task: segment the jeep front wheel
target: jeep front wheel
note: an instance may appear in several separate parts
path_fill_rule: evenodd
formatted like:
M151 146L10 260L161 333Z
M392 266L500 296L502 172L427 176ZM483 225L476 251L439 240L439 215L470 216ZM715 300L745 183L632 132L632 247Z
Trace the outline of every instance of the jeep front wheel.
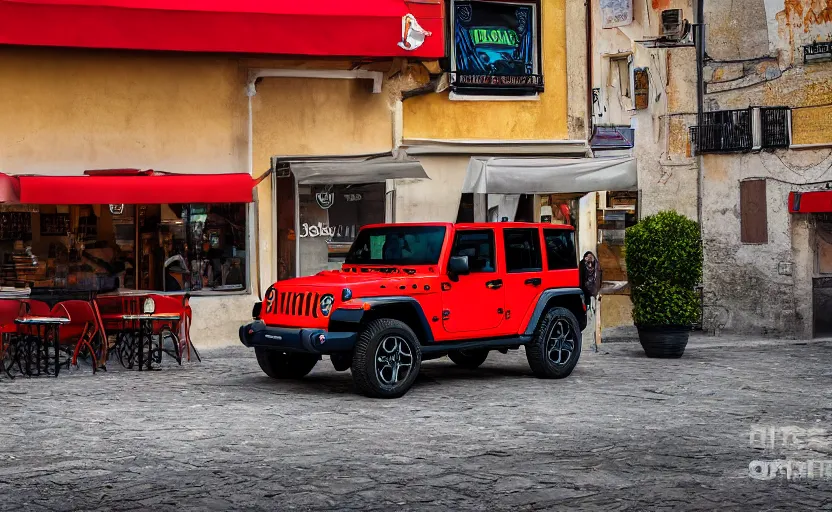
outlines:
M577 320L572 312L564 308L553 308L548 311L536 329L533 339L526 347L527 360L535 376L542 378L565 378L571 374L578 361L581 351L581 334Z
M489 351L487 350L460 350L451 352L447 355L455 364L461 367L469 369L476 369L482 365L488 357Z
M359 391L367 396L375 398L397 398L403 396L413 384L419 372L421 364L421 350L418 338L408 325L400 321L391 319L380 319L370 322L360 334L354 351L351 370L354 382Z
M255 352L258 363L262 370L270 377L276 379L299 379L304 377L311 371L318 361L318 357L313 355L290 353L285 353L260 347L256 347Z

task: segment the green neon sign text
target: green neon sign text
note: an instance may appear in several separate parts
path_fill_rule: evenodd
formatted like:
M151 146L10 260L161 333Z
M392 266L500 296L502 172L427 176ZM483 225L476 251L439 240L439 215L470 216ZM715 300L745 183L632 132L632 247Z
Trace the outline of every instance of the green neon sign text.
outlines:
M502 28L475 28L469 30L469 34L473 43L476 45L487 44L514 47L518 46L519 40L517 33L514 30Z

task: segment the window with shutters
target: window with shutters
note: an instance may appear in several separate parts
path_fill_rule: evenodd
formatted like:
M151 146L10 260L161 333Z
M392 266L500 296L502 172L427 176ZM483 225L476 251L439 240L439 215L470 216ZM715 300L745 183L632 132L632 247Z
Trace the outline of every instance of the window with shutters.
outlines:
M742 244L766 244L768 240L766 189L766 180L748 180L740 183L741 237Z

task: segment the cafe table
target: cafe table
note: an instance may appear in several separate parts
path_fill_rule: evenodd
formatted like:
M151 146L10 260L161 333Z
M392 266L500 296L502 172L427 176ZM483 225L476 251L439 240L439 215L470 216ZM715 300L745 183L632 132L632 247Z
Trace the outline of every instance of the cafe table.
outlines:
M16 324L34 328L36 334L26 336L23 340L23 345L17 347L16 360L19 369L26 375L41 375L41 370L48 375L50 367L49 347L53 348L54 358L54 376L58 376L60 368L60 361L59 357L60 349L59 327L70 322L69 318L27 316L15 319ZM31 366L36 363L36 374ZM25 371L23 367L25 362Z
M154 322L168 321L177 321L181 319L180 315L175 313L160 313L156 314L125 314L120 317L127 322L139 322L139 330L136 332L132 342L139 345L136 347L132 347L130 351L131 356L136 353L135 348L138 348L138 368L140 372L144 369L151 370L154 357L153 340L153 326ZM158 342L158 360L160 363L163 351L163 338L160 334Z

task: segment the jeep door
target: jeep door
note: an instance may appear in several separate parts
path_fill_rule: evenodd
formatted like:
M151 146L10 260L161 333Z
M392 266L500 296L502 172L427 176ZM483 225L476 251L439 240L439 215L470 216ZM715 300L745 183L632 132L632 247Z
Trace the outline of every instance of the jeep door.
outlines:
M544 288L542 245L540 229L536 227L520 227L516 228L504 228L502 233L505 262L505 285L506 293L505 314L506 318L501 329L501 334L508 335L517 334L522 328L521 324L528 311L534 308Z
M443 327L449 333L453 333L455 339L473 338L481 336L492 335L502 322L504 313L504 292L503 283L500 278L502 270L497 259L497 239L494 229L456 230L449 257L460 256L468 256L470 273L452 278L446 274L442 278Z

